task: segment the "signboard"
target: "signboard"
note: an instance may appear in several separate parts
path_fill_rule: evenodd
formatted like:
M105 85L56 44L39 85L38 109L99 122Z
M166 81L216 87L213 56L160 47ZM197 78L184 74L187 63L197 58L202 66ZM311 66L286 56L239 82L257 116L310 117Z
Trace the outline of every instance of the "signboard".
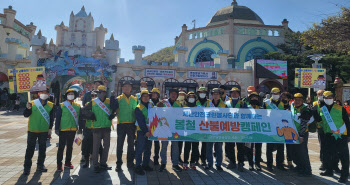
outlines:
M271 60L257 60L257 64L259 64L282 79L287 79L287 61Z
M205 71L188 71L187 74L187 78L196 79L217 79L217 72Z
M343 91L343 95L342 98L343 96L343 101L342 102L349 100L350 100L350 89L345 89L344 87Z
M326 87L326 69L308 68L296 68L295 71L295 87L300 88L306 88L325 89Z
M157 77L174 78L175 76L175 70L171 70L159 69L145 69L145 76L148 77Z
M15 79L16 79L16 85L17 93L24 93L30 91L31 87L36 87L41 89L46 88L45 73L45 68L43 67L30 67L26 68L22 68L8 69L9 79L9 83L10 93L14 93L15 85L14 83ZM16 75L15 78L14 77L14 71Z
M204 108L200 107L184 108L175 108L171 107L167 108L153 107L148 112L148 117L150 125L149 130L151 134L150 140L163 140L186 141L220 142L248 142L261 143L265 142L270 143L298 143L298 134L290 113L289 111L283 110L259 109L216 108Z

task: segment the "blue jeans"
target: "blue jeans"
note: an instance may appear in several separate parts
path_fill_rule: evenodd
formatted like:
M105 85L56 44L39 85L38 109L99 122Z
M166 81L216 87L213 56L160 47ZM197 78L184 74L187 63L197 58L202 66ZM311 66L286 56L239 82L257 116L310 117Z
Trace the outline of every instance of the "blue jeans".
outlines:
M143 166L148 166L149 164L151 153L152 142L150 139L149 141L147 137L144 137L144 135L142 131L137 131L137 138L136 155L136 167L141 165L141 162ZM143 161L142 158L142 153L143 155Z
M179 161L179 152L178 141L171 141L171 157L173 165L178 165ZM161 149L160 153L161 159L161 164L166 164L167 162L167 153L168 141L161 141Z
M215 146L216 155L216 166L221 166L223 158L222 142L215 142L215 145L214 144L214 142L207 142L206 145L207 145L206 148L207 162L209 167L212 167L213 165L213 145Z

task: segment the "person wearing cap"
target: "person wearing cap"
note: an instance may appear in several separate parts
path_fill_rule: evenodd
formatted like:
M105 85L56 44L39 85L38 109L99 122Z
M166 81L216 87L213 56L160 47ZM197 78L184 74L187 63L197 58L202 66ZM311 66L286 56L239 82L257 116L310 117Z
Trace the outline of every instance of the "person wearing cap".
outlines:
M138 105L141 101L140 96L141 98L141 92L144 90L148 90L147 82L145 81L140 81L140 92L136 94L137 101Z
M66 146L66 154L65 163L64 167L66 168L73 169L74 167L71 162L72 157L73 145L76 132L80 133L83 126L82 118L80 113L81 111L81 105L73 101L77 98L78 94L75 90L71 89L67 89L65 96L64 94L65 101L61 103L56 110L55 128L55 132L59 137L59 144L57 152L57 171L63 171L62 165L63 153Z
M198 96L198 100L196 102L196 106L199 107L209 107L209 103L210 101L211 100L207 99L207 91L205 87L200 87L197 91ZM201 142L201 148L200 157L202 164L202 166L206 166L206 142Z
M261 167L260 163L262 162L261 155L262 143L252 143L250 148L247 147L247 155L250 168L249 166L250 171L251 170L254 170L254 165L252 164L255 164L255 167L258 171L261 171ZM260 102L261 102L261 98L259 94L258 93L254 91L253 93L252 91L248 97L247 102L249 103L248 107L250 108L257 109L262 109ZM253 161L253 151L254 149L255 157L255 163ZM238 160L244 161L244 158L240 157L239 156ZM243 163L242 161L241 163Z
M149 171L153 171L153 170L149 165L150 158L151 154L152 141L147 139L151 136L149 130L148 113L148 109L153 107L153 104L149 101L150 99L149 91L147 90L142 90L140 94L140 102L135 109L135 114L138 125L137 128L137 134L136 159L136 164L135 173L139 175L143 175L146 173L142 170ZM143 161L142 158L142 154L143 156Z
M47 172L47 168L44 165L46 154L46 142L48 135L51 135L51 130L53 126L54 116L54 104L47 100L49 96L49 92L47 88L45 90L38 92L39 98L27 103L26 108L23 113L24 117L29 117L28 124L28 128L27 145L24 164L24 170L23 175L29 175L32 164L32 159L35 149L37 139L38 140L39 148L38 158L37 165L37 172Z
M321 170L325 170L323 162L324 160L324 135L325 135L321 126L321 124L320 122L316 122L317 126L318 139L320 146L320 156L321 166L318 168ZM321 108L322 107L326 104L324 102L324 98L323 96L324 90L318 90L316 93L317 97L317 101L314 101L313 104L312 112L315 118L320 112Z
M97 87L97 97L87 104L82 110L83 115L86 120L92 120L93 144L92 160L94 167L94 172L98 173L102 170L109 170L110 168L107 164L108 155L110 146L110 136L112 124L112 119L114 119L115 115L114 113L118 107L118 101L111 101L107 96L107 90L105 86L101 85ZM100 163L98 160L98 156L101 144L101 141L103 141L103 149L102 154L100 158Z
M84 105L92 100L91 94L95 91L93 90L97 90L98 86L103 85L105 84L101 81L100 80L96 80L95 82L94 80L93 88L92 90L87 92L87 93L84 94L82 101L83 106L86 106Z
M295 164L297 169L300 176L305 176L307 177L312 175L312 172L309 158L308 149L308 139L309 135L308 130L308 123L312 115L311 111L308 108L304 103L304 96L300 93L296 93L294 96L294 102L290 105L290 109L294 123L296 127L299 137L299 144L290 145L292 148L293 157L292 158ZM283 133L286 140L289 139L290 141L294 140L292 136L292 131L288 131L287 129L290 129L290 127L287 127L286 132ZM279 135L282 130L277 124L277 130Z
M187 141L185 142L184 153L184 160L183 169L186 170L188 169L190 153L191 149L192 150L191 154L190 167L191 169L196 170L196 163L199 159L199 142L195 142ZM191 91L187 94L185 107L196 107L196 98L197 100L196 94L192 91Z
M272 153L275 146L277 148L276 161L276 167L281 170L283 171L287 170L284 167L283 163L284 161L284 144L268 143L267 144L266 150L267 164L267 168L269 171L273 171L273 167L272 169L273 163L273 155ZM272 97L271 98L264 101L263 108L265 109L284 110L284 105L282 101L280 100L280 96L281 92L280 89L275 87L276 88L272 88L271 93Z
M160 90L157 88L153 88L151 92L151 97L150 102L151 102L153 106L157 106L160 101ZM154 149L154 155L153 159L154 165L158 166L159 164L159 159L160 145L159 141L153 141Z
M84 158L85 164L81 167L85 168L88 168L90 163L90 156L92 156L93 146L93 141L92 126L93 120L85 120L85 126L83 127L83 131L82 150L82 154ZM91 99L93 99L97 98L97 93L94 91L92 91L91 94ZM101 157L102 155L102 149L103 151L102 145L100 145L99 153ZM88 102L84 105L86 106L89 102Z
M116 98L119 106L117 112L118 123L117 126L117 151L116 172L120 172L122 169L121 167L123 163L122 157L125 138L127 135L127 145L128 143L127 152L127 168L133 168L134 166L135 151L134 149L135 141L134 143L135 138L136 126L135 124L136 120L135 113L135 109L137 105L137 98L131 94L132 87L132 83L129 81L124 81L122 85L122 94Z
M242 99L242 100L248 104L249 103L248 99L250 94L253 92L255 92L255 87L253 86L248 86L247 89L247 96Z
M204 169L208 170L213 168L213 146L215 146L216 158L216 169L219 171L223 171L222 167L221 166L223 157L222 147L223 142L207 142L206 145L207 165ZM226 104L224 102L221 98L221 96L222 92L218 89L220 88L214 88L211 92L211 94L213 98L214 99L209 102L209 107L227 108Z
M227 96L227 87L224 85L220 85L219 88L221 95L221 99L224 103L225 102L230 100L229 96Z
M186 91L181 89L180 91L179 89L179 95L177 99L181 104L183 106L184 106L186 97Z
M333 172L334 166L336 166L338 162L338 158L340 159L342 166L340 178L338 182L342 183L346 183L348 181L349 169L349 152L347 140L347 131L350 125L350 122L345 108L341 106L334 103L334 94L330 91L326 91L323 93L325 105L320 108L320 112L315 118L316 121L321 122L321 126L325 134L324 143L324 159L323 164L324 162L325 172L320 173L321 176L333 176Z
M177 99L179 95L179 91L178 90L174 88L169 90L169 98L168 100L164 100L161 102L159 102L157 106L160 107L182 107L181 103L177 100ZM178 141L171 141L171 155L172 165L173 163L172 169L177 172L181 172L182 170L180 166L179 165L179 150ZM162 147L161 145L161 150L160 154L161 158L161 165L159 171L159 172L163 172L165 170L167 161L167 155L168 141L161 141Z
M239 88L235 87L233 87L230 91L230 96L231 94L230 100L225 102L227 107L230 108L247 108L247 104L243 101L240 99L240 95L241 91ZM232 142L226 142L225 145L225 152L226 156L229 160L229 164L227 167L228 169L232 169L236 168L236 164L235 147L236 143ZM237 143L237 148L238 152L237 155L239 163L238 165L238 169L239 171L243 171L244 155L245 151L244 153L245 148L244 147L244 143Z

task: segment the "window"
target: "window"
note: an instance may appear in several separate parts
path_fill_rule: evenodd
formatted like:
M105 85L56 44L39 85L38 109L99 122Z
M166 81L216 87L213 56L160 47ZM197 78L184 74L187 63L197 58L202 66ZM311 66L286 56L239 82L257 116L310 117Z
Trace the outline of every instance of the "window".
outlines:
M211 50L209 49L205 49L201 51L200 51L197 56L195 60L195 63L200 62L209 62L213 61L213 58L211 58L211 55L215 53Z
M251 49L253 50L249 51L246 57L246 61L248 61L254 59L265 59L265 54L268 52L264 49L262 48L254 48L256 49Z

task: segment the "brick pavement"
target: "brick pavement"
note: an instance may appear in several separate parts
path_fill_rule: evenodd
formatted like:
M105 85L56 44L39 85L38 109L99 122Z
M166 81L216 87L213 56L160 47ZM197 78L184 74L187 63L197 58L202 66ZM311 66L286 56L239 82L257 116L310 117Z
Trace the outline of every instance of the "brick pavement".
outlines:
M167 163L167 172L158 172L159 166L155 167L155 171L148 173L144 176L135 175L132 171L123 166L123 172L118 173L114 171L116 158L116 132L112 130L111 142L111 146L108 164L113 167L113 170L97 174L93 173L92 168L88 169L81 169L79 162L81 157L80 148L74 144L72 164L76 167L71 170L66 170L60 173L56 171L56 160L58 137L53 134L52 139L47 142L47 155L45 164L48 169L48 173L35 173L36 167L37 151L34 155L33 160L33 167L29 176L23 176L23 165L26 146L27 119L23 117L20 113L7 113L0 110L0 184L54 184L58 185L65 184L126 184L146 184L150 185L163 184L169 185L174 184L178 185L182 184L186 185L199 184L293 184L336 184L340 174L335 174L335 176L326 178L319 176L320 170L317 169L320 165L319 156L319 144L315 134L311 134L309 141L309 150L313 171L313 177L299 177L294 172L290 171L284 172L276 170L272 173L266 170L266 164L263 163L263 172L249 171L239 172L235 169L231 170L226 169L227 162L223 161L224 172L219 172L215 170L206 171L202 167L198 167L196 171L189 170L178 173L171 170L171 163ZM262 159L266 161L264 152ZM168 154L168 161L170 161L170 154ZM263 145L263 153L265 150L265 145ZM126 143L125 145L124 154L126 151ZM123 158L126 159L125 153Z

